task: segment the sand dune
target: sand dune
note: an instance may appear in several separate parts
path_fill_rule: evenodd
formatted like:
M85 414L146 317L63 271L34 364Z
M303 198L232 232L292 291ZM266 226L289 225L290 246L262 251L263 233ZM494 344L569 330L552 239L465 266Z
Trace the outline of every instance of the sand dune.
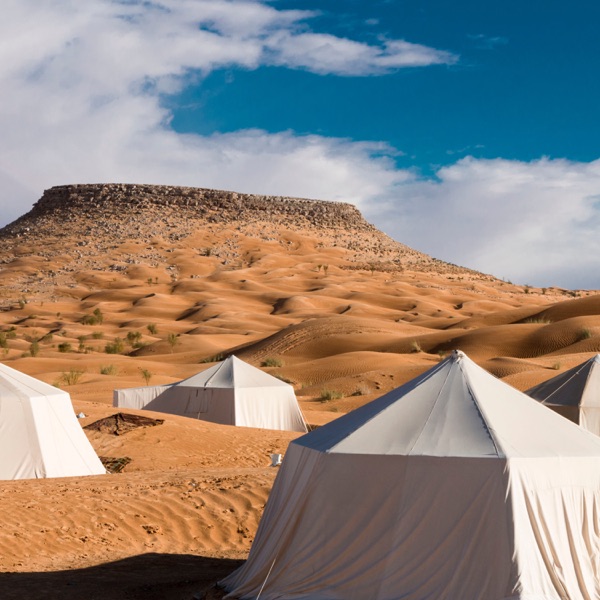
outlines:
M231 353L293 384L308 423L321 425L414 378L454 349L460 349L491 372L520 389L526 389L600 352L600 294L519 286L438 261L392 241L354 217L324 227L303 216L284 218L276 214L265 220L249 213L238 219L233 212L225 219L216 210L196 219L163 205L146 219L141 211L122 217L80 209L53 223L53 211L27 222L29 230L10 228L0 234L0 347L6 364L70 391L76 411L86 413L83 425L113 414L112 391L117 388L170 383L189 377ZM0 598L48 597L46 586L60 586L62 599L95 597L89 581L98 582L104 600L132 598L190 599L193 592L236 566L247 553L277 469L269 467L271 453L284 453L294 434L221 426L165 415L163 425L135 430L122 436L88 431L88 436L100 456L132 459L122 473L103 477L6 482L0 487L4 518L0 526ZM103 565L109 565L122 579L114 579Z

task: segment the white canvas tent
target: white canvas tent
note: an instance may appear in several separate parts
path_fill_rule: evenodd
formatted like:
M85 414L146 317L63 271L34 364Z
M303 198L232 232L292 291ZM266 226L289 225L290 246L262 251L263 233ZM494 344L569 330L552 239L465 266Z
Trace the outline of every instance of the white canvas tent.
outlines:
M484 371L459 351L409 383L291 443L278 474L247 561L221 583L233 598L315 600L585 600L600 598L600 439L566 420Z
M114 390L113 405L120 408L145 409L195 418L216 423L260 428L306 432L307 428L292 386L242 361L233 355L220 363L185 380L169 386L153 386Z
M0 363L0 479L5 480L106 474L106 471L78 422L68 393Z
M600 355L596 355L585 362L538 385L528 389L525 393L572 421L591 432L600 435Z

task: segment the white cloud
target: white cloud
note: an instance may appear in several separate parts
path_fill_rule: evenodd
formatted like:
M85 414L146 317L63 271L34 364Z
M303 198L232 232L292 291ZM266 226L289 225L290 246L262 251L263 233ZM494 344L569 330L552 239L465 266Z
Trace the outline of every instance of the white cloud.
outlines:
M412 179L398 187L392 200L367 207L366 211L374 221L383 224L387 232L406 243L439 258L519 282L533 285L600 288L600 273L598 269L600 212L600 160L589 163L579 163L566 160L545 158L528 163L498 159L492 160L478 160L469 157L437 171L437 181Z
M175 94L194 76L202 76L224 67L255 69L264 64L338 75L366 75L386 72L405 66L422 66L457 60L452 54L394 39L375 46L310 31L309 25L313 12L281 10L263 2L238 0L44 0L4 0L0 22L0 86L3 91L0 115L0 222L7 222L25 212L45 187L71 182L114 181L140 181L234 188L249 191L328 197L360 198L397 177L390 162L370 155L383 150L380 146L285 133L274 135L249 131L207 137L176 134L169 126L171 115L161 102L165 94ZM381 183L372 183L371 175L382 177Z
M200 76L224 67L255 69L262 65L277 65L321 74L374 75L405 67L455 62L455 55L400 40L388 40L374 46L309 30L310 11L283 11L265 3L237 0L170 0L147 2L107 0L4 0L0 25L0 84L3 94L0 112L0 222L6 223L27 211L45 188L60 184L115 181L200 186L268 194L346 200L356 203L376 224L399 240L444 259L526 283L600 288L597 270L600 161L587 164L545 159L529 163L501 160L479 161L469 157L439 171L437 180L421 180L412 172L396 169L393 159L396 151L385 144L250 130L208 136L176 134L169 125L171 115L161 102L164 94L175 93L196 73Z

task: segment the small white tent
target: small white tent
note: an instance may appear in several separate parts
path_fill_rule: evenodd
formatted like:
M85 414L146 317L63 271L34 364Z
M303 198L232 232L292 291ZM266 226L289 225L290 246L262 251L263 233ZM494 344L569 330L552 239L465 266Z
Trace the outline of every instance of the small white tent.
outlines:
M307 428L292 386L242 361L233 355L225 360L185 380L169 386L153 386L115 390L113 397L113 406L121 408L145 409L195 418L216 423L249 427L306 432Z
M525 393L587 430L600 436L600 354L595 356L575 367L529 389Z
M600 439L566 420L483 370L459 351L409 383L291 443L277 477L247 561L221 583L233 598L270 600L289 598L296 600L565 600L600 599Z
M0 363L0 480L59 477L104 474L106 470L90 444L77 419L68 393Z

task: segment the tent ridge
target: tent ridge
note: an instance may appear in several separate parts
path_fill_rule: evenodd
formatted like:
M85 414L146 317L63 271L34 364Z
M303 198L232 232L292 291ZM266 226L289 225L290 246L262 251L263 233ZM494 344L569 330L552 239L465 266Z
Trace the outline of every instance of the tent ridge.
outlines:
M462 362L459 365L464 376L464 380L476 410L485 426L485 429L495 449L496 456L500 457L504 457L506 456L495 437L493 428L490 426L484 410L482 408L475 393L468 374L464 368Z
M436 406L448 380L451 371L449 370L445 378L443 383L438 391L437 397L431 406L431 409L428 416L424 421L419 432L416 436L412 444L408 450L406 454L411 455L414 448L420 440L421 436L429 423Z
M394 402L390 402L389 404L380 410L375 412L368 418L361 422L357 422L355 426L347 429L348 437L369 423L381 417L381 415L387 411L392 409ZM434 376L442 366L442 364L440 364L414 379L414 381L405 383L405 386L418 381L422 383ZM330 446L324 453L335 453L337 449L345 440L344 437L336 443ZM387 394L374 401L374 403L384 398L388 395ZM355 409L359 411L361 409Z

